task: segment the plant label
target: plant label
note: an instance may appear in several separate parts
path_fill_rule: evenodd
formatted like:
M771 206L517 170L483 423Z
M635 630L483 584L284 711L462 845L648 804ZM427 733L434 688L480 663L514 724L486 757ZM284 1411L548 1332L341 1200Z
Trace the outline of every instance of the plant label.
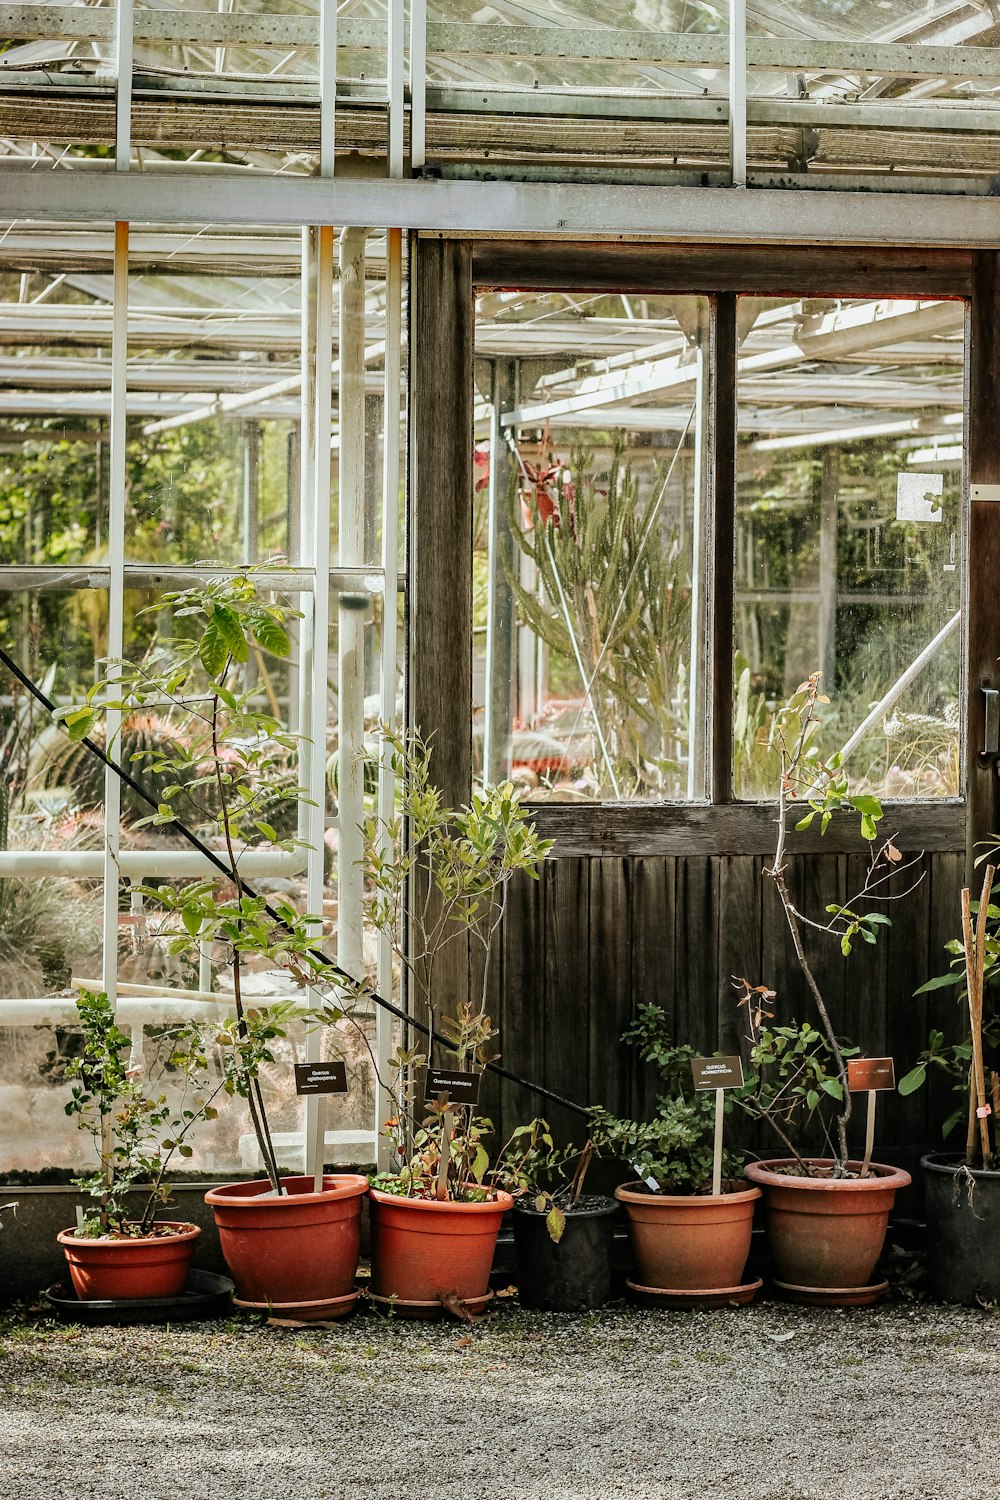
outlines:
M894 1061L892 1057L878 1058L849 1059L847 1063L848 1073L848 1087L851 1092L871 1092L895 1089Z
M426 1073L425 1088L425 1103L433 1103L443 1100L453 1105L475 1106L478 1102L480 1082L480 1074L434 1068L428 1068Z
M690 1061L695 1088L699 1090L736 1088L743 1086L744 1080L742 1060L740 1056L727 1056L723 1057L694 1058Z
M294 1065L296 1094L301 1095L346 1094L348 1090L346 1063L342 1060L321 1063L302 1063Z

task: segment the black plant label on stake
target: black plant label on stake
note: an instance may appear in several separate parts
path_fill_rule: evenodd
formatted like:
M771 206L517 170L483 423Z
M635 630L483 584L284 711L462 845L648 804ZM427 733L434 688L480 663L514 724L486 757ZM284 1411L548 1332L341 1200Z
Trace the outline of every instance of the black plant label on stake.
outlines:
M346 1094L348 1090L346 1063L342 1060L320 1063L299 1063L294 1065L296 1095Z
M692 1074L695 1088L699 1090L720 1089L741 1087L744 1082L742 1059L738 1056L695 1058L691 1061Z
M478 1102L481 1074L434 1068L428 1068L426 1072L424 1097L426 1103L446 1102L452 1105L475 1106Z

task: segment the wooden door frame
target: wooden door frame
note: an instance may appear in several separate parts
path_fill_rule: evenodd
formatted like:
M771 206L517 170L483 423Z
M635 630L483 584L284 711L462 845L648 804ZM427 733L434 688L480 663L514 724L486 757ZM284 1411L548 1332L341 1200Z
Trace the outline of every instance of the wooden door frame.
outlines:
M713 451L710 457L710 653L715 675L709 736L711 804L538 804L532 812L541 833L556 840L555 856L767 853L773 844L773 813L768 806L734 802L731 795L732 602L735 423L736 292L765 296L845 295L967 299L970 319L967 399L969 470L973 483L1000 483L1000 446L994 438L1000 391L1000 254L990 251L858 247L575 243L456 238L436 233L411 236L409 545L410 721L434 737L436 771L448 801L464 801L472 787L471 578L473 459L472 389L475 293L486 289L575 290L705 294L712 298L710 403ZM966 800L891 803L893 829L903 841L931 852L967 850L993 828L996 775L978 764L983 722L981 693L967 692ZM965 568L969 683L999 676L1000 628L987 572L1000 577L1000 503L975 504L966 527L976 571ZM812 830L800 837L800 851L857 852L857 833L835 819L821 845Z

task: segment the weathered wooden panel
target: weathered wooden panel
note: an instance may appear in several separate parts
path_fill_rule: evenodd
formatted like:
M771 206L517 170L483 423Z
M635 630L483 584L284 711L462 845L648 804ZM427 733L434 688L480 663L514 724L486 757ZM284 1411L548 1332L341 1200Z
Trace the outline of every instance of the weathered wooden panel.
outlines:
M490 240L475 244L473 274L477 285L526 289L571 289L628 291L755 292L765 295L818 293L848 295L967 295L971 284L971 252L963 250L933 253L904 246L890 249L793 246L654 245L639 243L549 245L518 240Z
M744 1026L733 976L766 983L776 990L778 1020L814 1015L784 917L761 856L689 856L673 859L639 858L564 859L550 862L538 883L525 880L515 885L505 925L505 960L501 993L492 996L506 1066L580 1102L648 1119L655 1106L655 1077L619 1039L640 1003L650 1001L666 1009L676 1038L701 1050L746 1051ZM942 944L955 932L964 855L954 851L923 856L924 879L907 897L884 907L892 922L875 949L861 942L847 959L836 941L807 930L806 951L839 1032L851 1037L867 1054L894 1054L898 1076L909 1070L925 1043L929 1023L954 1031L958 1009L949 993L915 1000L912 991L947 964ZM908 1163L939 1143L940 1123L951 1106L946 1093L929 1088L910 1098L880 1101L879 1149ZM845 902L863 886L866 856L835 854L789 860L788 879L794 902L807 917L827 921L826 904ZM536 1113L545 1113L564 1136L580 1139L580 1121L517 1088L504 1084L497 1123L504 1134ZM777 1150L773 1138L733 1123L745 1145L767 1152ZM863 1140L865 1100L857 1099L851 1142Z
M769 855L775 844L774 806L763 803L725 803L723 784L719 786L720 805L624 803L615 804L555 803L533 805L531 814L540 834L555 841L553 858L613 856L682 856L693 850L708 855ZM903 847L931 852L964 850L966 818L964 803L944 800L937 802L901 802L892 804L893 827ZM836 814L824 836L820 834L818 822L795 836L796 851L805 854L859 853L864 850L856 818Z

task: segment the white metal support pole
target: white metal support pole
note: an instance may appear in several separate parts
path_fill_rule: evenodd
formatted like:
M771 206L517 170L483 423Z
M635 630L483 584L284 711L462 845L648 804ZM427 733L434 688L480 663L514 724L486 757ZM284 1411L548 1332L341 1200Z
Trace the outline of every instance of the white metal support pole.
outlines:
M705 793L703 758L705 716L701 713L702 675L706 644L702 618L704 591L702 575L705 554L703 485L704 481L704 400L705 392L704 369L704 351L700 346L696 351L697 369L695 387L692 544L692 577L690 627L690 655L688 705L688 744L687 799L694 800Z
M334 174L335 150L336 81L337 54L337 0L320 0L319 31L320 150L320 177L332 178Z
M733 187L745 187L747 182L747 103L746 0L730 0L729 15L729 118L732 183Z
M115 30L116 125L115 152L115 164L117 172L126 172L130 169L133 48L133 0L117 0Z
M364 816L364 768L360 756L364 743L364 652L366 607L359 594L343 592L339 597L338 622L338 906L337 955L340 966L359 979L363 975L362 840L359 825ZM367 230L354 228L342 231L339 250L339 420L340 436L338 503L340 567L364 567L365 446L365 250Z
M424 168L426 157L426 33L427 17L426 0L410 0L410 154L411 170L415 173Z
M718 1197L721 1193L721 1183L724 1117L724 1089L716 1089L714 1133L713 1168L713 1185L712 1190L713 1196Z
M111 365L110 464L108 522L108 553L109 576L106 654L113 663L123 658L126 437L126 388L128 313L128 223L115 223ZM104 798L103 943L102 986L113 1003L117 997L118 927L121 782L110 766L105 771ZM110 760L119 761L119 736L123 715L117 710L109 710L106 716L106 742ZM114 665L107 670L110 683L120 674Z
M306 890L307 909L315 914L323 912L326 803L327 682L329 653L329 601L332 395L331 380L333 329L333 227L324 224L317 230L303 230L301 463L300 468L300 534L304 560L312 567L313 591L300 626L300 720L303 736L300 778L312 806L299 807L308 845ZM337 0L319 0L320 178L332 179L335 171L335 134L337 42ZM305 1102L305 1174L313 1177L317 1190L322 1187L325 1152L325 1095L309 1095ZM322 1032L311 1030L306 1041L307 1061L321 1060Z
M390 178L401 178L403 174L404 144L404 0L389 0L387 50L388 104L388 172Z
M386 257L382 531L383 592L381 714L383 723L396 722L398 598L397 587L398 565L399 493L401 402L402 290L402 230L387 230ZM375 1117L377 1170L389 1170L389 1142L381 1130L392 1106L385 1087L393 1039L393 1019L379 1007L376 1013L375 1051L377 1074L375 1085ZM383 936L379 940L377 963L377 984L380 995L391 996L394 988L393 953L389 939ZM394 816L395 779L388 761L383 757L379 777L379 810L383 825ZM389 855L388 838L383 836L383 849Z
M874 1146L877 1094L876 1090L868 1090L865 1149L862 1169L860 1174L862 1178L868 1177L870 1173L870 1165Z
M307 909L315 914L323 911L326 789L327 692L328 659L331 478L331 429L334 239L333 227L323 226L315 232L315 265L306 267L307 279L315 278L314 300L307 291L304 304L314 309L315 359L311 381L313 401L303 448L302 525L303 554L313 567L314 585L301 631L302 649L301 677L307 702L302 717L303 731L310 743L304 745L303 781L313 806L307 808ZM325 1152L325 1095L316 1095L305 1098L306 1171L321 1187ZM323 1034L311 1031L307 1043L308 1061L320 1061ZM303 330L303 338L311 341L312 334Z

